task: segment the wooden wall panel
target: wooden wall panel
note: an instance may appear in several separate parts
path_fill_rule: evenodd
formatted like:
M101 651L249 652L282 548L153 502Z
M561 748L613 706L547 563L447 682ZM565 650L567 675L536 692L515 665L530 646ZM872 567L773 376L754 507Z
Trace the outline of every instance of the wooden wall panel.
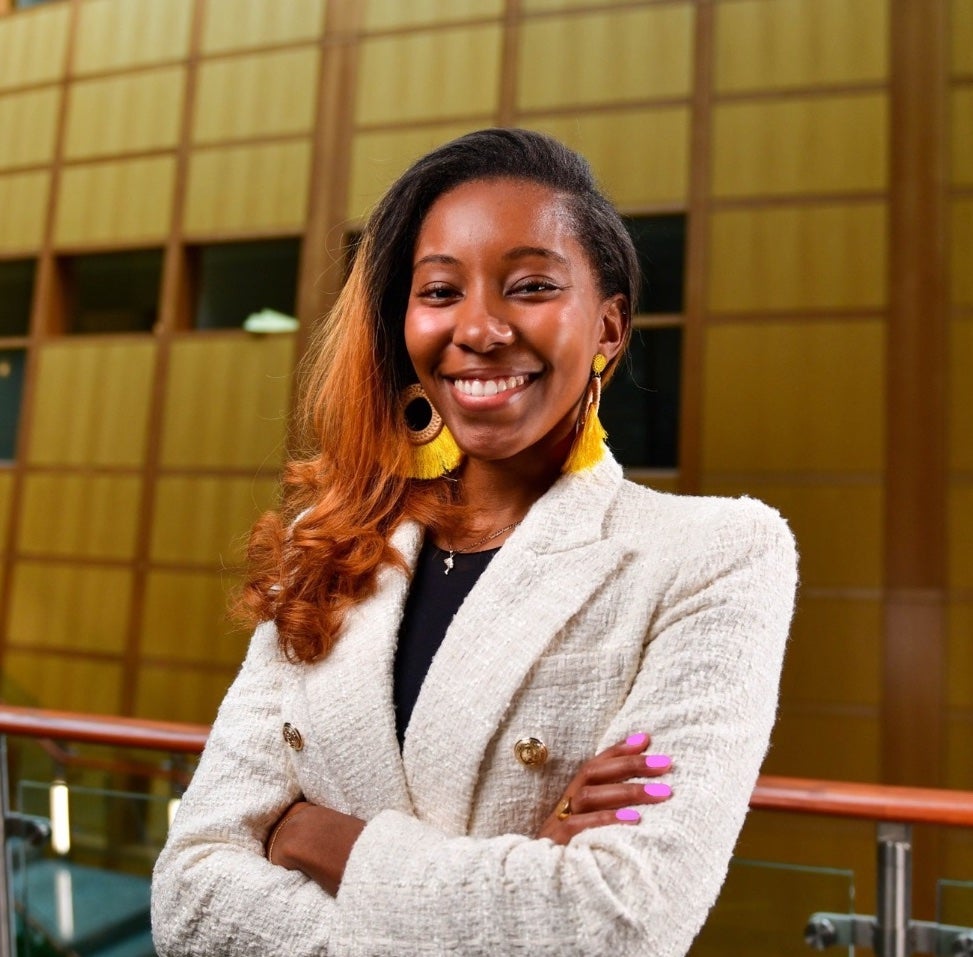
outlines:
M948 535L949 539L948 554L949 582L952 588L973 590L973 482L955 482L949 489L948 502Z
M951 278L950 289L952 302L957 305L973 308L973 268L969 267L973 259L973 198L959 198L952 201L950 238L951 242L950 270Z
M170 67L150 71L101 79L74 82L70 89L64 150L67 159L77 159L164 148L175 148L178 144L185 92L186 74L184 67Z
M973 186L973 86L954 89L951 95L951 131L950 167L952 184L959 186Z
M951 65L953 73L959 75L973 75L973 0L952 0L950 25L951 55Z
M326 0L275 0L272 4L262 0L206 0L201 48L206 54L315 39L323 30Z
M357 133L353 139L349 180L347 216L351 220L362 220L388 187L415 159L449 140L479 128L482 124L473 122L396 130Z
M180 476L161 476L156 483L156 498L150 555L153 561L205 563L215 567L239 565L243 562L249 529L258 516L277 502L277 481L268 479Z
M879 471L884 465L884 330L881 321L844 322L824 321L804 323L720 324L706 331L706 373L703 389L703 422L702 451L705 470L720 472L789 471Z
M262 231L292 230L301 233L306 220L311 156L311 143L302 141L256 146L205 150L194 153L190 161L188 191L184 219L184 230L189 237L226 233L257 235Z
M74 58L74 72L81 74L143 66L187 57L194 0L139 0L138 4L124 0L82 0Z
M521 9L526 13L547 12L583 7L591 8L601 6L619 6L627 3L643 5L647 0L520 0Z
M59 80L64 73L69 21L69 3L53 3L0 19L0 89L4 89Z
M881 779L879 755L880 719L871 709L813 710L792 710L782 707L771 738L770 750L762 768L764 774L798 774L802 777L876 782Z
M55 140L61 93L59 87L49 87L40 89L0 96L0 169L21 166L36 165L53 162Z
M365 0L364 26L366 30L381 30L429 24L441 24L481 18L502 17L504 10L504 0L465 0L461 4L451 0L412 0L408 3L403 3L399 0Z
M973 711L973 601L957 601L950 603L948 610L948 643L946 676L947 680L946 701L948 707L955 709L963 708Z
M948 424L948 460L950 468L973 473L973 373L973 320L956 320L951 325L948 382L949 389Z
M115 568L44 562L20 561L15 565L8 633L10 641L23 645L58 648L95 652L121 652L124 648L134 572L125 566Z
M197 671L187 667L169 667L150 665L140 668L137 684L135 715L142 718L209 724L215 719L218 707L238 669L228 669L224 672Z
M60 195L56 214L55 239L58 246L73 246L124 243L135 245L162 245L170 227L176 166L175 157L161 156L64 168L62 175Z
M973 738L973 715L968 712L951 713L946 722L946 772L943 786L963 790L973 790L973 763L970 759L970 742ZM952 871L952 876L969 881L969 870ZM971 854L968 844L966 853Z
M166 399L161 461L166 467L258 468L277 469L282 461L285 420L288 411L295 343L293 335L243 338L182 339L173 345Z
M714 195L723 196L771 195L884 189L888 183L888 99L883 93L847 96L717 104L714 113L712 166Z
M33 465L92 465L141 467L145 461L149 404L156 343L148 338L129 341L84 342L61 341L39 347L39 359L28 460Z
M8 469L0 469L0 542L6 542L11 514L14 486L14 473Z
M549 133L580 152L588 159L599 182L617 205L623 208L636 208L658 204L684 204L687 198L689 167L690 116L687 107L627 111L615 113L602 112L566 117L559 116L527 120L523 125Z
M845 205L719 210L712 215L708 256L710 308L716 311L756 311L801 308L867 308L884 306L886 296L887 216L885 206L878 203L860 203Z
M487 114L491 114L497 109L500 86L501 29L498 24L363 40L360 47L356 101L356 121L360 124L400 123Z
M135 559L142 479L138 476L75 474L47 474L32 472L25 475L17 547L19 551L64 556L116 559Z
M703 481L704 494L731 495L750 494L777 508L788 521L799 543L801 581L804 586L827 588L878 588L882 581L883 545L883 498L881 486L874 484L828 485L769 483L755 479L747 483L735 482ZM831 423L835 431L841 426Z
M639 101L648 98L688 96L691 84L694 5L687 3L646 8L525 21L521 27L518 60L517 107L522 110L542 110L561 106ZM622 151L628 150L626 144L615 144Z
M194 142L205 143L246 138L310 132L313 127L318 81L319 51L316 46L298 49L203 62L199 69L193 135Z
M888 72L889 50L888 0L735 0L716 4L715 69L715 88L720 91L764 90L884 80Z
M878 600L818 596L802 593L791 629L782 677L781 697L789 705L844 706L853 705L878 706L881 701L883 610ZM797 538L803 554L803 541ZM798 774L799 762L792 769Z
M219 573L181 572L155 570L148 574L141 652L146 657L158 657L202 664L221 664L233 668L242 662L246 649L248 634L230 624L227 614L229 593L238 583L231 576Z
M63 710L104 714L118 714L121 706L122 669L120 664L110 663L46 654L33 654L28 652L10 651L4 657L4 678L14 686L24 690L28 700L38 707Z
M16 174L0 175L0 207L4 212L0 219L0 253L32 252L40 249L43 240L47 201L49 192L50 175L46 170Z

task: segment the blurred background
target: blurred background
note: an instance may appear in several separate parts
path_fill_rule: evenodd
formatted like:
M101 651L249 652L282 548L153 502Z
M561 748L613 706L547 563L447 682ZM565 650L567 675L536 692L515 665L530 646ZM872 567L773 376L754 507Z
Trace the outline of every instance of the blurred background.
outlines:
M340 287L358 228L383 189L416 155L479 126L516 125L548 131L584 153L630 225L648 274L630 364L605 395L610 442L634 478L666 491L756 496L778 507L794 526L802 554L802 584L767 773L973 790L973 0L39 0L0 0L0 667L8 703L209 723L247 645L224 613L250 522L273 501L286 445L294 363ZM759 857L785 839L810 863L866 868L874 855L873 828L850 822L752 816L741 847ZM931 873L973 876L973 840L969 831L931 837ZM297 331L245 332L243 321L265 308L299 320Z

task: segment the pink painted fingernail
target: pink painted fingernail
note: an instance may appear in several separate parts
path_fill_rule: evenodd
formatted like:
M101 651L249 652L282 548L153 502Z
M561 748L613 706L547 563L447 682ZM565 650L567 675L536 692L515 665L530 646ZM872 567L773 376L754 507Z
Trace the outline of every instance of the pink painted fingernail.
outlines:
M644 786L645 793L651 797L662 799L672 796L672 789L667 785L663 783L651 783Z
M667 755L658 754L660 755L650 755L645 758L645 763L648 768L653 769L660 769L669 767L671 763L671 758Z
M631 823L639 822L641 819L639 812L631 808L624 808L617 810L615 815L616 819L622 822Z
M648 741L648 735L644 733L636 733L629 736L626 740L626 745L634 747L644 747Z

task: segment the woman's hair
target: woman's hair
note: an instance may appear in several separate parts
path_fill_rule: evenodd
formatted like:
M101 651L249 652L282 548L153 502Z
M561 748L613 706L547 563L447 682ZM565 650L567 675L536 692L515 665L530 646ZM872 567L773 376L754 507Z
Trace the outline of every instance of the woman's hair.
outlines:
M621 294L626 304L626 343L629 332L631 305L638 302L639 266L634 246L617 211L599 191L586 160L549 136L521 129L488 129L469 134L439 147L416 162L387 190L365 225L347 281L328 319L319 326L299 371L301 397L299 427L310 453L286 466L283 510L264 514L251 533L248 574L239 605L249 621L275 620L283 651L293 660L312 661L326 655L334 644L348 609L375 591L378 569L384 564L405 565L390 543L391 532L406 517L433 529L448 528L457 515L449 480L406 479L411 448L399 413L398 393L416 378L405 347L404 321L412 278L413 255L422 221L437 199L459 185L476 180L521 179L544 185L562 194L578 240L588 256L603 298Z

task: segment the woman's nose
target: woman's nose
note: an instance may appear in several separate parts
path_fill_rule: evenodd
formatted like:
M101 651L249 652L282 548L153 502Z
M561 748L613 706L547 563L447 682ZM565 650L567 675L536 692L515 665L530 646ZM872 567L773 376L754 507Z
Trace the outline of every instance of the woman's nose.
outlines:
M502 303L494 301L492 297L467 294L463 301L455 311L455 324L453 332L453 343L462 347L484 353L509 344L513 341L515 333L506 316Z

